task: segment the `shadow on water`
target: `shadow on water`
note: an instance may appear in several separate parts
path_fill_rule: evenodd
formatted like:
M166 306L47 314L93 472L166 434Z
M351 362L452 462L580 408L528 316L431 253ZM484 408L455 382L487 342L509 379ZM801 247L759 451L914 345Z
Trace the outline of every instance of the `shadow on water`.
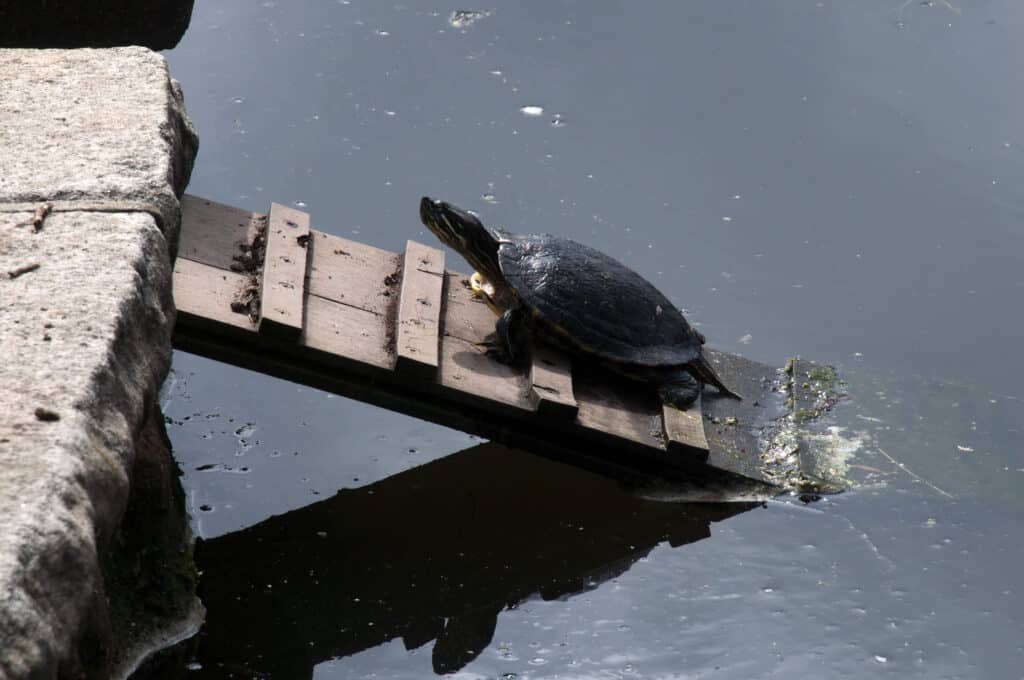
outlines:
M154 0L142 3L124 2L120 0L105 0L85 6L80 3L36 2L0 2L0 48L56 48L109 47L140 45L156 50L173 48L181 39L190 22L194 4L193 0Z
M270 519L244 530L198 543L195 554L203 574L200 594L210 613L197 644L199 669L188 677L220 677L235 672L251 677L310 678L316 664L401 638L407 650L433 643L432 667L439 674L457 671L490 645L500 613L532 598L563 599L592 589L623 573L663 541L676 548L711 536L711 524L754 508L758 503L706 504L668 504L642 500L623 491L616 482L505 447L485 443L359 489L343 490L332 498Z

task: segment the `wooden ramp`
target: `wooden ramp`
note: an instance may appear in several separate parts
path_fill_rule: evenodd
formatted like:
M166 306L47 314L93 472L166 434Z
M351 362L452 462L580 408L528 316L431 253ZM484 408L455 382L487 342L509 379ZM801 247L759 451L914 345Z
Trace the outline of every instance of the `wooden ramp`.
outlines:
M186 195L183 201L183 225L174 275L174 293L178 314L174 343L177 348L404 412L501 442L590 467L671 477L765 481L757 441L763 425L786 413L782 397L774 393L779 371L730 354L707 352L725 382L747 398L741 402L721 397L710 387L688 412L662 407L653 391L585 364L571 365L566 356L545 347L537 348L529 366L514 368L491 359L480 345L494 329L495 314L469 290L465 274L447 271L442 250L409 240L404 254L393 253L311 229L308 214L274 203L266 216Z

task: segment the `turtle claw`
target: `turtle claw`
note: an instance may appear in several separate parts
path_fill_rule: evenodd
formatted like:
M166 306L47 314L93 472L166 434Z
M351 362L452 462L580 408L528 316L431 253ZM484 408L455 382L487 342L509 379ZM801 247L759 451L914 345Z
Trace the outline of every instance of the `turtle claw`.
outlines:
M500 340L495 333L491 333L482 340L473 343L481 352L493 360L506 365L510 365L514 362Z
M493 360L504 365L511 366L514 364L514 360L508 356L507 352L496 346L485 349L484 354Z

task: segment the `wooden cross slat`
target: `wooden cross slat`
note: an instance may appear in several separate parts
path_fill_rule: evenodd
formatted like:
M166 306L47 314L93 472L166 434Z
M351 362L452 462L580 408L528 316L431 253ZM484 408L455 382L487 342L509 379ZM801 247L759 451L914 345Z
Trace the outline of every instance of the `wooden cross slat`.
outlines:
M543 344L538 344L533 347L530 372L531 398L538 412L551 417L570 421L576 419L578 408L572 385L571 362L565 355Z
M403 260L399 303L395 335L396 349L396 370L406 374L414 374L424 378L433 378L439 365L439 328L444 278L444 252L412 241L408 241Z
M464 403L494 405L504 409L512 408L517 412L531 412L534 406L527 397L528 387L521 372L486 355L485 346L494 331L496 317L482 299L470 293L467 276L446 271L441 344L441 363L437 381L452 397Z
M266 235L266 251L260 289L261 304L258 330L261 335L269 335L283 340L296 341L302 333L308 244L310 237L310 222L308 214L274 203L270 210Z
M662 407L662 413L663 431L669 453L692 456L702 461L706 460L708 455L708 446L704 430L701 405L701 396L699 395L692 405L686 410L681 410L665 403Z

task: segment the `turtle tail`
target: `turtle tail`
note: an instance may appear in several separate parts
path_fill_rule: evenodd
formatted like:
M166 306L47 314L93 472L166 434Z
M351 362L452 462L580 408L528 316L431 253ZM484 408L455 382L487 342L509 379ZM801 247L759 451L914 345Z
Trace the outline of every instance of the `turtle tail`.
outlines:
M711 365L701 353L695 360L686 366L694 376L703 383L713 385L722 395L742 401L742 397L725 386L717 375Z

